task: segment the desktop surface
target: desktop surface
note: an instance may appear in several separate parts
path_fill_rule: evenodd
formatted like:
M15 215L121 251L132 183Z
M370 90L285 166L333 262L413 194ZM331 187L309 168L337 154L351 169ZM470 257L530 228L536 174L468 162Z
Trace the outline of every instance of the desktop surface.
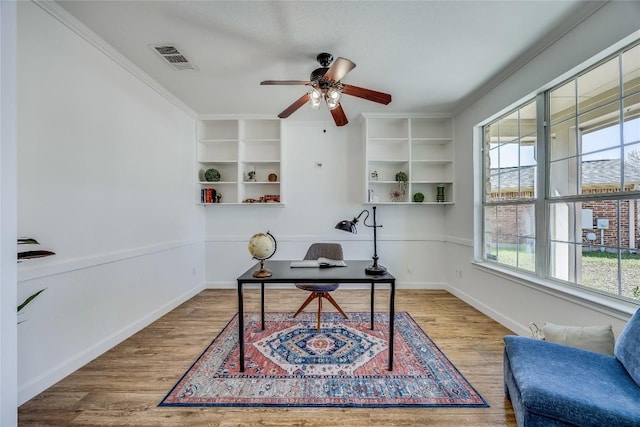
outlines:
M291 267L291 260L265 260L265 268L272 272L272 276L259 278L253 277L253 272L261 266L257 263L236 279L244 283L279 283L295 281L301 283L309 282L310 283L316 282L320 279L324 281L333 280L342 283L389 282L395 279L392 275L388 273L381 275L366 275L365 268L371 265L373 261L361 260L345 260L346 267L306 268L297 268Z

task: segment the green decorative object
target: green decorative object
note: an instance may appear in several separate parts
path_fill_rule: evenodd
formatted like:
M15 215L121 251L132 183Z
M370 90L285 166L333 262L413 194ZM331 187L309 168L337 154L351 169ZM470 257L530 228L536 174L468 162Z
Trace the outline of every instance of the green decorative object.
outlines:
M437 187L436 201L440 203L445 202L445 186L442 184L438 184Z
M420 192L418 192L413 195L413 201L417 203L422 203L424 200L424 194Z
M207 169L204 175L205 176L205 180L209 182L216 182L220 181L221 177L220 172L216 169Z
M402 171L398 172L397 172L395 177L397 182L406 182L408 181L408 177L406 173Z

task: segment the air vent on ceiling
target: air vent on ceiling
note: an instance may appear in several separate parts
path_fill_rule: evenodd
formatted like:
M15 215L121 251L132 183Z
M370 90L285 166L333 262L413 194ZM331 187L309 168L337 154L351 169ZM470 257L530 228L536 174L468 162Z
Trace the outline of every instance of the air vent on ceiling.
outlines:
M185 70L198 70L198 68L191 62L174 46L170 44L163 44L159 45L155 45L151 46L153 50L159 54L170 65L175 69L180 71Z

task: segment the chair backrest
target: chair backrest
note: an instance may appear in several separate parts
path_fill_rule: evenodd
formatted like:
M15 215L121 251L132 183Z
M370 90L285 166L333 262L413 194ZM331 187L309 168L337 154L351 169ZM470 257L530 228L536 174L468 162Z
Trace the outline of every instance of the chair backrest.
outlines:
M338 243L313 243L309 248L304 258L306 260L314 260L323 257L331 259L339 260L343 260L343 253L342 246Z

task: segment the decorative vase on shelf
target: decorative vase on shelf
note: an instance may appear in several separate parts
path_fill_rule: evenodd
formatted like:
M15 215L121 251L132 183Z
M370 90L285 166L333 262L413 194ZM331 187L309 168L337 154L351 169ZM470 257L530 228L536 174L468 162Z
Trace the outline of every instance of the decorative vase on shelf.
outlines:
M216 182L220 181L221 177L221 176L220 172L216 169L211 168L211 169L206 170L205 174L204 175L206 181L211 182Z
M436 201L440 203L445 202L445 188L444 184L437 185Z

